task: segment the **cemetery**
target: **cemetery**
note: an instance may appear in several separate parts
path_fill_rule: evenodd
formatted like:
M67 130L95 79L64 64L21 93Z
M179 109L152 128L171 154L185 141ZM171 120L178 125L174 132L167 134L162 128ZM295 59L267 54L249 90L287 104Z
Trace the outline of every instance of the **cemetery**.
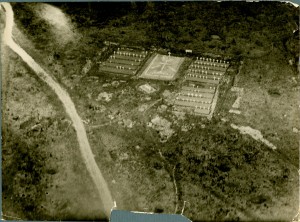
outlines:
M229 62L224 60L202 57L196 57L186 69L185 73L182 79L184 83L177 94L174 103L174 109L182 111L191 110L194 114L204 116L210 118L213 114L214 109L218 94L218 87L221 80L229 66ZM170 52L166 55L161 54L151 51L144 51L121 47L112 53L107 60L100 65L99 71L111 74L120 74L131 77L137 76L141 79L145 79L169 81L175 80L178 76L178 71L185 59L185 57L172 56ZM140 88L144 91L149 91L149 88Z
M105 62L102 62L99 68L99 71L102 72L113 74L119 74L129 76L135 76L138 72L138 71L147 59L149 55L148 51L142 51L134 50L126 48L118 48L117 51L114 51Z
M182 110L180 111L191 110L195 114L205 116L211 119L218 95L218 87L223 76L229 66L229 62L224 60L204 57L196 57L188 67L183 67L184 72L184 76L182 76L183 83L173 103L175 110ZM100 64L99 71L111 74L119 74L131 77L137 77L143 79L170 81L177 79L179 76L179 69L187 57L171 56L171 51L164 55L154 51L139 50L122 47L119 48L110 55L108 59ZM144 91L150 91L146 88L144 89L140 89Z

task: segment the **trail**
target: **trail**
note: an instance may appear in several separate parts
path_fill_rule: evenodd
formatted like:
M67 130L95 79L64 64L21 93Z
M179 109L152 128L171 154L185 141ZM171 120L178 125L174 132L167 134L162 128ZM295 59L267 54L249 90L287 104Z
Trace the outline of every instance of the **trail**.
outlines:
M231 124L231 126L234 130L235 129L239 130L241 134L247 134L251 136L254 139L262 142L270 148L274 150L276 150L277 149L275 145L274 145L266 139L263 136L260 131L252 128L248 126L238 126L234 124Z
M38 75L38 77L48 84L52 90L56 93L59 99L63 104L65 110L71 119L76 133L79 144L80 150L88 171L94 182L96 186L101 199L104 206L104 211L105 215L109 218L111 210L114 205L112 197L110 191L106 182L94 158L87 136L84 125L76 110L75 106L69 95L40 65L36 63L32 57L28 54L13 40L12 31L14 23L14 16L12 8L9 3L0 3L4 8L6 12L6 22L3 41L9 47L17 54L21 57L26 64Z

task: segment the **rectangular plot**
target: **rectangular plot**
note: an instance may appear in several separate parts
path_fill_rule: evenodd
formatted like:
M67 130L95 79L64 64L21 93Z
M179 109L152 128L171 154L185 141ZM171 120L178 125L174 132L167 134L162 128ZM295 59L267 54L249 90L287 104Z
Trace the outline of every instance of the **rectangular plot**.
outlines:
M135 65L134 66L125 64L121 64L121 65L117 63L107 63L103 66L111 67L115 67L113 68L119 69L116 67L125 67L123 68L131 70L135 70L139 67Z
M207 79L203 79L195 77L185 76L185 79L189 81L192 81L205 83L218 84L219 82L219 80Z
M186 74L186 76L195 77L203 79L207 79L220 80L221 78L221 76L212 75L208 74L193 73L190 73Z
M194 63L201 63L212 64L216 64L229 66L229 62L222 60L220 60L216 61L218 60L213 60L213 59L209 61L209 58L208 60L206 59L197 59L199 60L194 60Z
M201 94L202 98L212 99L214 97L214 93L200 92L185 90L183 90L179 92L180 95L184 95L197 94L199 97Z
M175 100L175 105L179 106L192 107L201 107L203 109L210 109L211 104L204 104L196 102L189 101Z
M210 114L211 110L209 109L210 110L197 108L194 110L195 114L206 115Z
M135 56L131 56L119 55L115 54L112 58L125 60L136 61L137 61L145 59L146 56L144 55Z
M212 93L212 95L215 91L215 88L208 88L194 87L188 86L184 86L183 85L182 90L189 91L201 92L206 93L204 92L208 93Z
M118 74L131 75L135 75L136 73L136 71L129 70L123 69L118 69L111 67L104 66L100 68L99 71L107 72L112 73Z
M205 61L207 62L199 61L200 60L193 62L192 66L193 65L198 65L207 67L217 70L221 70L225 71L228 68L229 64L219 63L213 62L209 62Z
M131 54L146 55L149 53L145 51L128 50L119 50L114 53L116 54L120 54L125 55L123 54L128 54L133 55Z
M183 94L179 95L178 95L176 99L185 101L186 100L192 100L193 102L205 104L210 104L212 102L212 98L195 97L193 96L183 95L181 95Z
M188 70L188 73L191 74L198 74L207 75L222 76L224 75L224 72L213 70L207 70L199 68L200 69L196 68L192 68Z
M141 62L129 60L115 59L109 59L111 60L107 60L105 64L107 64L111 62L112 63L124 64L131 65L138 65L136 66L140 65Z

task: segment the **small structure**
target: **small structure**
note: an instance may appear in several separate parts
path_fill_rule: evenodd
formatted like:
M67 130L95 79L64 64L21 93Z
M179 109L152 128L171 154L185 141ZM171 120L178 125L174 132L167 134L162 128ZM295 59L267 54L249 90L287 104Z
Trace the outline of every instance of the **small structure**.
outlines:
M241 114L241 111L239 110L234 109L230 109L229 112L229 113L233 113L239 115Z
M147 83L148 84L146 84L139 86L139 89L144 92L148 94L150 94L156 91L156 89Z
M103 92L99 94L97 99L95 100L97 101L101 101L102 100L107 102L111 101L113 94L111 93Z

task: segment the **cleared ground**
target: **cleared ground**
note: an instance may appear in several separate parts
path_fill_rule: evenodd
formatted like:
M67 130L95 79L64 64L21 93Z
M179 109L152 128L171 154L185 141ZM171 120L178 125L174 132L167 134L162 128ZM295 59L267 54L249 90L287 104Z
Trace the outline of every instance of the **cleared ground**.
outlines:
M157 54L149 65L145 70L140 77L143 78L151 79L166 80L171 80L175 79L177 73L180 67L184 60L184 58L172 56L169 56Z

